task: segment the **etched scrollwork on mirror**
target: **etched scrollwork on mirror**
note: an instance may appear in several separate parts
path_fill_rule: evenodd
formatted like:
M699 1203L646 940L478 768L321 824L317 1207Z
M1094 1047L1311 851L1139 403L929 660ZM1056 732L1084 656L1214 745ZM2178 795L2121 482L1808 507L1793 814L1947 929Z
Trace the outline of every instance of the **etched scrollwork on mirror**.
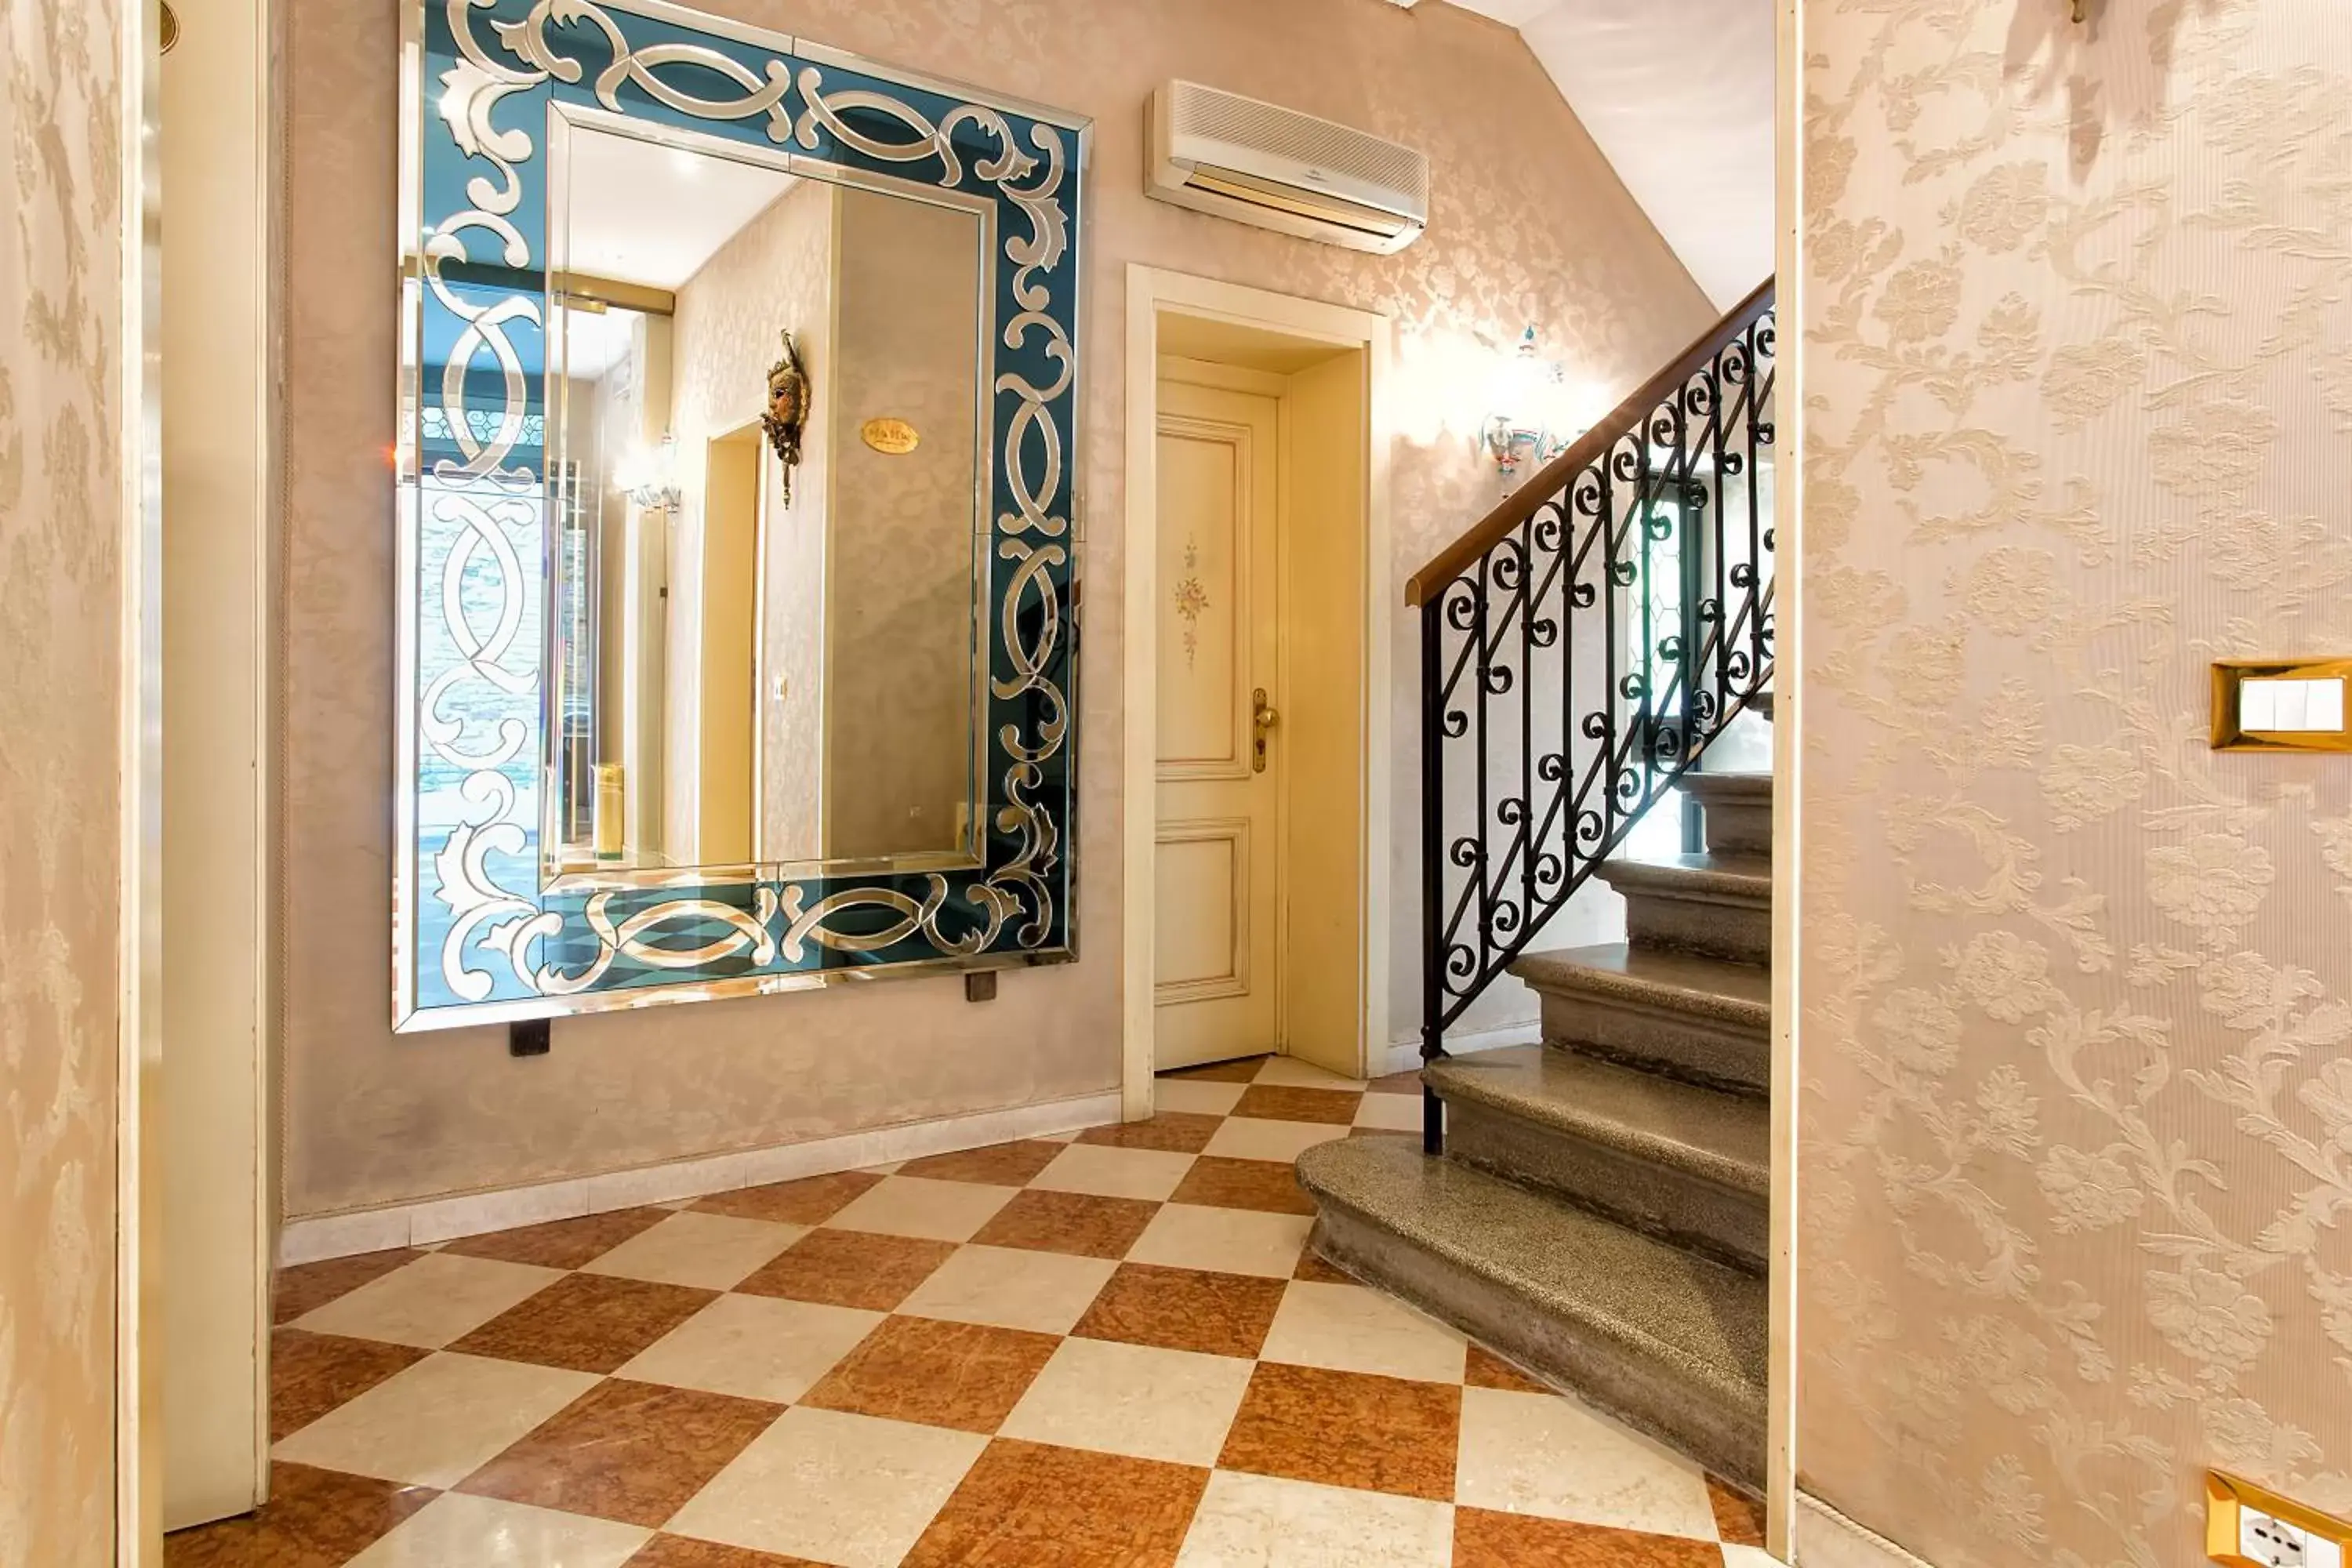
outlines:
M791 988L840 978L1054 961L1074 952L1069 830L1075 796L1074 612L1078 206L1087 121L649 0L417 0L405 29L398 480L400 586L394 1026L419 1029Z

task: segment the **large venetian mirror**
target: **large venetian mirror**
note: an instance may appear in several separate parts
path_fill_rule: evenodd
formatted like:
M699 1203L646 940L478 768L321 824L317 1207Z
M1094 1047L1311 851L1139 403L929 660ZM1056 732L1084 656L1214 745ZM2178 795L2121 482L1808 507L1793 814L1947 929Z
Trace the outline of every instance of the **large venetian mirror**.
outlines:
M394 1022L405 1029L776 989L838 978L1053 960L1072 952L1066 830L1074 795L1071 694L1076 207L1086 122L671 7L517 0L433 0L412 17L400 455L403 641Z

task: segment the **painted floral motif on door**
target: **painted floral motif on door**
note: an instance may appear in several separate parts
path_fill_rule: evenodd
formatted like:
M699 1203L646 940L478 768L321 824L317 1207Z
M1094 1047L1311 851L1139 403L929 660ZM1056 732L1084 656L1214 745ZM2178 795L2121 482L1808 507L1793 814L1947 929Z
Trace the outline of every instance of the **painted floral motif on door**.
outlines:
M1176 612L1185 622L1182 641L1188 668L1193 664L1198 647L1198 618L1212 605L1207 592L1198 574L1199 548L1196 541L1187 540L1183 559L1186 574L1177 584L1174 596Z

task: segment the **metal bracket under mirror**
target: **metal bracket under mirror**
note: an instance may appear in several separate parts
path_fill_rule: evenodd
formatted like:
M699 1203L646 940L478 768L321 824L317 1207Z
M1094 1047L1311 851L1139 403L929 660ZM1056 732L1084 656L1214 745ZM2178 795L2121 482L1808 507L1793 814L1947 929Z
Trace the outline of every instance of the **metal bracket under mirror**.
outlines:
M650 0L411 0L406 13L398 481L401 601L394 1026L407 1031L781 990L845 979L1050 962L1072 956L1078 232L1088 121Z

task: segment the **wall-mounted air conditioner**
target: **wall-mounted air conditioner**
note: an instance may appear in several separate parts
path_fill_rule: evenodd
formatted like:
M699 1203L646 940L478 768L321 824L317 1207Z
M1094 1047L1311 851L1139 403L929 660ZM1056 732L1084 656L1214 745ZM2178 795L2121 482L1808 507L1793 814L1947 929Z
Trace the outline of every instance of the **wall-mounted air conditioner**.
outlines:
M1159 200L1302 237L1373 252L1394 253L1418 238L1427 222L1428 158L1413 149L1310 115L1189 81L1172 79L1155 91L1149 105L1147 194Z

